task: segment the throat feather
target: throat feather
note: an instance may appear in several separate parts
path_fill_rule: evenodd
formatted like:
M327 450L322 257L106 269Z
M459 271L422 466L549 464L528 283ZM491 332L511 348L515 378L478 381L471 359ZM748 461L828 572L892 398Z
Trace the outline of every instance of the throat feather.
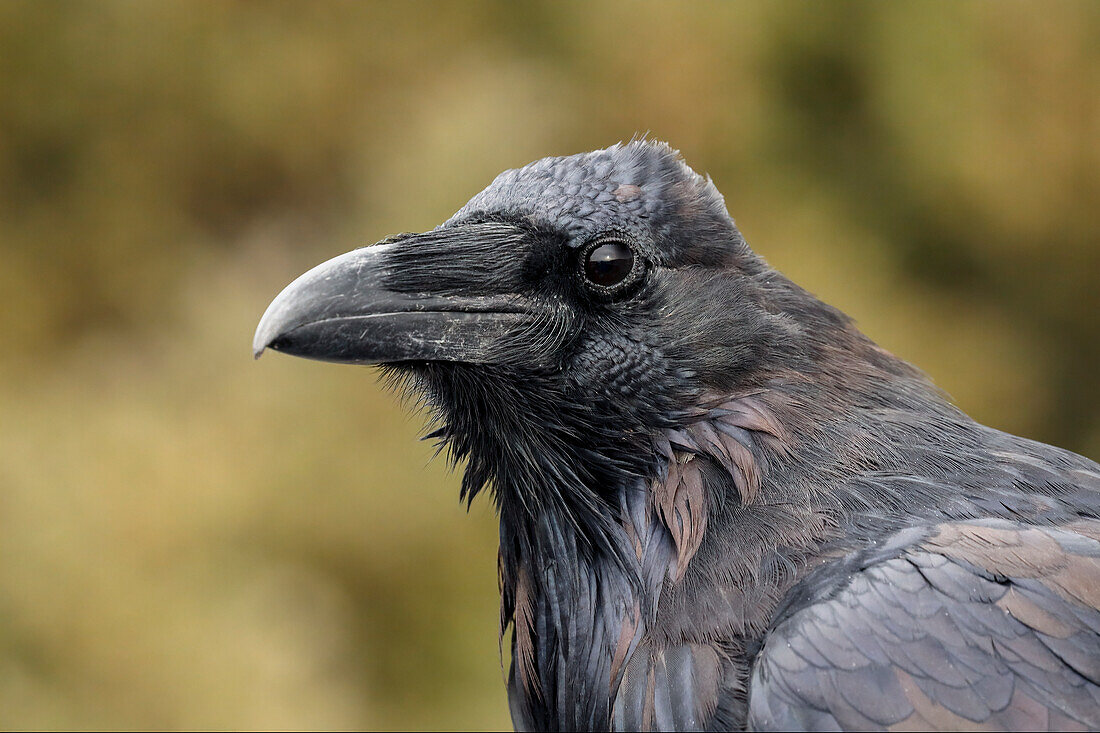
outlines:
M706 486L701 464L709 460L728 475L742 504L750 504L757 500L765 473L768 469L767 453L782 456L790 454L793 444L791 436L763 398L763 392L705 400L699 418L684 426L665 430L654 438L654 450L663 461L664 475L653 481L651 489L652 500L657 516L667 529L676 548L676 567L669 572L675 582L684 576L688 564L700 547L706 532L708 508L711 503L729 498L708 495L714 491Z
M513 702L536 727L607 728L617 691L635 650L655 624L664 583L682 581L707 534L708 515L717 501L753 502L767 473L769 457L788 452L793 441L759 393L707 400L689 423L659 431L651 441L657 478L622 481L612 498L601 501L599 517L589 516L585 523L598 523L605 539L598 547L583 541L572 522L549 512L532 525L508 523L502 515L502 618L512 625ZM732 496L713 496L719 490Z

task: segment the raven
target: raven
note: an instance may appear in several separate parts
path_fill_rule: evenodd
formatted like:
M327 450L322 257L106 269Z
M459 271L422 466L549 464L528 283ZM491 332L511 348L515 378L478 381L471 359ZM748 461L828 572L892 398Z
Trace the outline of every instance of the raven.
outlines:
M509 704L516 729L617 730L1100 729L1100 466L1082 456L980 425L952 405L920 371L874 344L847 317L779 274L748 247L711 180L695 173L667 144L637 140L586 154L549 158L503 173L444 224L424 234L403 234L332 259L301 276L273 300L256 331L254 348L343 363L381 364L389 376L427 401L438 421L433 435L466 465L461 491L467 501L489 486L500 520L501 635L510 637Z

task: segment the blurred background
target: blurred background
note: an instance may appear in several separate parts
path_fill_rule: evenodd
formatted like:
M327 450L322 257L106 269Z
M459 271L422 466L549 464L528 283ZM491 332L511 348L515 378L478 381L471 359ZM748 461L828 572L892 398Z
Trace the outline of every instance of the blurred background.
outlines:
M292 278L321 260L396 232L425 230L444 220L499 172L544 156L591 150L646 132L679 148L693 167L712 175L749 242L775 266L852 316L882 345L925 369L967 411L984 423L1100 457L1100 4L1071 2L922 4L391 3L0 2L0 649L0 728L503 728L509 726L496 639L495 522L484 499L468 515L457 499L458 478L419 441L424 417L407 413L367 370L271 356L254 364L249 349L253 328L270 299Z

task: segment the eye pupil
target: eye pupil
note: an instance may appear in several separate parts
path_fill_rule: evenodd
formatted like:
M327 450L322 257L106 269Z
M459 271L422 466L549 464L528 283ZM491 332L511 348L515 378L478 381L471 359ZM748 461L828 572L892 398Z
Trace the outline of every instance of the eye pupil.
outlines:
M632 272L634 268L634 254L628 246L620 242L606 242L592 249L585 258L584 269L586 278L595 285L606 287L611 287L625 280Z

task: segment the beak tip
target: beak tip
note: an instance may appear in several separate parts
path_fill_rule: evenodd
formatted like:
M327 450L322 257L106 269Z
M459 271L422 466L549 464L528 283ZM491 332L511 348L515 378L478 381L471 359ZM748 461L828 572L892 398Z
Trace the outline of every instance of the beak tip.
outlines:
M273 333L266 312L255 332L252 344L252 354L254 359L259 359L265 351L277 337L278 333Z

